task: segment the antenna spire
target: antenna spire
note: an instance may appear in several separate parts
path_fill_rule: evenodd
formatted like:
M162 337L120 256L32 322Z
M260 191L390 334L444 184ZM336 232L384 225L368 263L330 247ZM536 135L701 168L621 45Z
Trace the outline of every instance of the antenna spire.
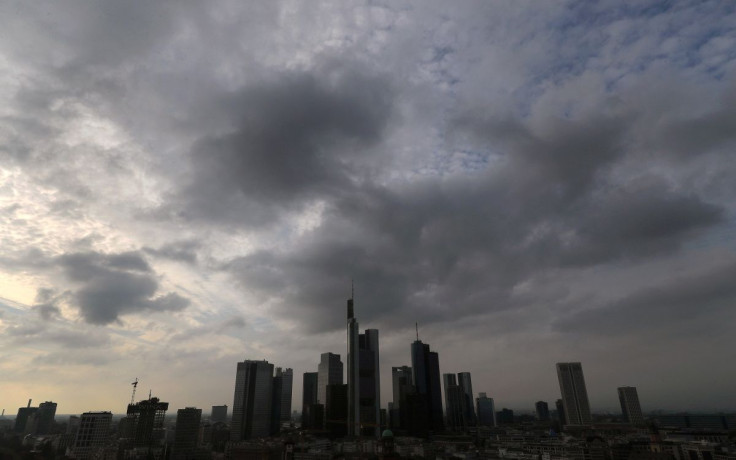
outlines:
M131 403L129 404L133 405L134 404L134 400L136 389L138 384L138 380L136 376L134 383L133 381L131 384L133 387L131 399Z
M355 300L354 299L354 281L351 277L351 299Z
M416 335L416 340L419 341L418 326L418 322L415 323Z

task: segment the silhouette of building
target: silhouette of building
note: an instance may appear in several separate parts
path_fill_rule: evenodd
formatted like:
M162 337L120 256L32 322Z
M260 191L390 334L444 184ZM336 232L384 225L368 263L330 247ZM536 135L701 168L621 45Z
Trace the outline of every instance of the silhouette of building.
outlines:
M565 416L564 407L562 399L557 399L555 404L556 406L557 415L561 426L563 426L567 424L567 422Z
M504 408L496 414L497 418L498 424L514 424L514 411L506 408Z
M348 406L348 423L347 428L349 436L360 436L360 401L359 378L359 324L354 315L354 300L352 294L347 303L347 346L348 350L347 363Z
M583 374L581 363L577 362L569 363L557 363L557 371L566 422L571 425L589 425L591 422L591 416L586 387Z
M219 422L226 423L227 421L228 405L221 405L219 406L212 406L210 420L212 424Z
M548 404L543 401L537 401L535 404L535 408L536 416L537 420L542 421L549 421L549 411Z
M493 398L487 397L486 393L481 392L476 400L477 415L478 419L478 424L482 426L496 426L496 421L495 406Z
M95 453L105 447L110 440L110 431L112 416L112 412L86 412L81 415L74 440L69 450L69 456L81 460L86 460L91 458L98 457Z
M291 421L292 396L293 382L293 371L291 368L287 368L281 372L282 380L282 386L280 406L280 422L287 422ZM342 371L341 376L342 378Z
M440 379L439 362L438 353L430 351L430 346L417 339L411 346L413 378L417 394L424 399L424 403L427 413L427 426L429 430L440 431L444 428L443 420L442 397Z
M191 458L195 452L197 447L201 421L201 416L202 410L192 407L188 407L183 409L179 409L177 413L175 433L175 437L173 447L172 459L177 460L185 460Z
M35 412L34 425L30 432L37 435L43 435L50 434L53 428L56 409L58 403L47 401L40 404L37 411Z
M303 374L303 387L302 410L302 418L301 422L303 428L312 428L309 423L308 417L304 415L311 413L309 407L318 403L318 372L308 372Z
M449 430L462 430L465 426L463 414L464 398L464 390L457 384L456 375L451 373L447 373L443 375L443 380L445 395L446 425Z
M26 407L19 408L15 419L14 431L20 433L24 433L26 430L26 426L29 418L33 415L38 411L38 407L31 407L32 400L30 398Z
M259 361L246 360L237 364L236 378L231 427L231 441L236 442L253 438L270 436L272 429L272 410L273 378L274 366L265 360Z
M636 387L625 386L617 388L624 421L632 425L644 425L644 419L641 408Z
M457 374L458 378L458 385L463 389L463 414L465 426L475 426L476 421L476 417L474 405L474 397L472 387L472 381L470 372L461 372Z
M359 390L360 422L361 426L360 435L365 436L372 436L379 439L381 433L380 404L379 336L379 331L375 329L366 329L364 334L359 334Z
M348 386L345 384L332 384L327 387L325 418L325 427L329 432L331 438L340 438L347 435L348 398Z
M320 362L318 366L318 402L321 404L326 405L327 385L342 384L343 382L343 364L340 355L328 352L326 353L322 353L320 357Z
M413 391L413 381L412 368L408 366L402 366L400 367L392 367L392 379L393 401L389 410L390 425L394 428L399 428L403 427L401 419L402 406L405 402L406 394Z
M164 438L164 420L166 411L168 408L168 402L160 402L159 398L153 397L147 400L140 401L136 404L129 404L127 410L126 420L125 424L126 430L124 437L129 439L132 447L142 447L151 448L160 445Z

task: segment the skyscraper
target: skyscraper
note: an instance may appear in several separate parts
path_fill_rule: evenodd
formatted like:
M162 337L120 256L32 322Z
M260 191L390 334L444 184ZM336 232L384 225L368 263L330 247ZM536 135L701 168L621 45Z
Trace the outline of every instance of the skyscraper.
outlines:
M560 426L563 426L567 424L566 418L565 417L564 406L562 400L563 399L557 399L555 403L557 414L560 424Z
M563 404L566 422L572 425L589 425L591 422L591 416L586 387L583 374L581 363L577 362L569 363L557 363L557 372Z
M548 404L544 401L537 401L535 404L535 408L536 416L537 420L542 421L549 421L549 411Z
M403 366L399 367L392 367L392 380L393 400L389 415L392 427L397 428L402 427L401 417L402 405L405 401L407 392L413 391L413 381L412 368L408 366Z
M274 369L273 365L264 360L260 361L247 360L237 364L236 377L231 428L231 441L239 441L257 437L266 437L271 434L272 420L272 409L273 375Z
M463 413L465 422L465 426L474 426L476 417L474 406L474 397L472 387L472 381L470 372L461 372L457 374L458 376L458 385L462 388L464 395L464 404Z
M19 408L15 420L14 431L19 433L23 433L26 429L26 425L30 416L34 414L38 411L38 407L31 407L32 400L30 398L27 405L28 406Z
M625 386L617 389L622 412L625 422L634 425L644 425L644 418L642 413L637 391L636 387Z
M112 412L87 412L82 414L80 419L79 424L74 441L70 449L70 456L79 460L86 460L94 457L95 452L105 446L110 439L110 428L112 417Z
M168 408L168 402L160 402L159 398L153 397L147 400L140 401L136 404L129 404L127 409L126 422L125 424L127 433L124 434L130 441L133 447L141 447L150 448L158 446L164 438L164 420L166 411Z
M328 352L321 354L320 361L318 368L318 402L321 404L326 405L327 386L330 385L343 383L343 364L340 355Z
M459 430L463 428L464 424L463 416L464 396L464 390L457 384L456 375L451 373L445 373L443 376L443 382L445 397L446 425L450 430Z
M380 437L380 378L379 355L379 331L375 329L366 329L364 334L359 334L359 396L361 435Z
M291 368L287 368L282 371L282 387L280 407L280 422L287 422L291 421L292 396L293 382L293 371ZM342 371L341 376L342 378Z
M443 426L442 395L441 390L439 364L438 353L430 351L430 346L417 339L411 346L412 365L414 381L417 393L426 407L426 412L428 417L427 424L429 429L437 431L441 430Z
M228 409L227 411L228 405L221 405L219 406L212 406L210 419L212 423L223 422L223 423L227 422L227 415Z
M302 412L302 427L307 428L311 428L308 417L304 414L311 414L310 407L318 403L318 372L308 372L303 374L303 389Z
M175 438L173 446L173 453L171 458L175 460L183 460L191 458L197 447L197 441L198 441L202 410L192 407L188 407L177 411L175 434Z
M486 393L481 392L476 400L478 424L482 426L496 426L496 419L495 406L493 398L488 398Z
M47 401L40 404L38 410L35 415L36 417L35 421L36 425L33 431L34 434L42 435L51 433L54 422L55 414L57 407L57 403L49 401Z
M347 302L347 368L348 402L348 412L347 431L349 436L360 436L360 410L359 401L360 397L359 388L359 325L354 315L354 302L352 296Z

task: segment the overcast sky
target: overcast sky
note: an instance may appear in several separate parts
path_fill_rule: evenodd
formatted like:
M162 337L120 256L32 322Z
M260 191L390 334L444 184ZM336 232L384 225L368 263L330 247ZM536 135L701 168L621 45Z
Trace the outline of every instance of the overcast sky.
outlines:
M442 372L471 371L474 390L495 397L497 406L531 410L535 401L559 399L555 362L582 361L593 411L618 411L616 386L637 386L644 410L736 410L736 155L736 2L507 1L174 2L3 2L0 6L0 407L12 414L29 399L57 401L59 414L104 409L124 413L134 377L140 379L139 397L151 390L174 410L187 406L232 405L236 362L259 358L294 370L294 409L301 409L302 372L315 371L321 352L345 353L345 305L353 278L359 326L380 329L383 408L390 400L390 366L411 365L409 350L418 320L421 339L439 353Z

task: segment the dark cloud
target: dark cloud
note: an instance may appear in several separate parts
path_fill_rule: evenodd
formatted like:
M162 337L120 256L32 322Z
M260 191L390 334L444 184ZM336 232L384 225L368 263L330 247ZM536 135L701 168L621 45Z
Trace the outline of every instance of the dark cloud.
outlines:
M222 99L221 108L232 115L233 128L227 134L202 138L194 145L191 156L193 180L181 193L181 215L189 218L244 221L255 226L267 224L284 211L296 209L313 199L338 194L372 171L378 153L370 148L380 141L393 113L393 88L386 78L344 65L325 65L309 73L287 73L264 83L249 86Z
M59 264L68 278L80 285L73 292L74 301L86 322L93 324L107 324L117 321L121 315L146 311L152 312L161 311L178 311L187 307L190 301L176 293L158 294L159 284L150 266L139 251L116 254L107 254L92 252L62 255L58 258Z
M168 243L158 248L145 247L141 249L146 253L154 256L172 260L194 264L197 262L197 251L202 246L201 242L193 240L184 241Z

